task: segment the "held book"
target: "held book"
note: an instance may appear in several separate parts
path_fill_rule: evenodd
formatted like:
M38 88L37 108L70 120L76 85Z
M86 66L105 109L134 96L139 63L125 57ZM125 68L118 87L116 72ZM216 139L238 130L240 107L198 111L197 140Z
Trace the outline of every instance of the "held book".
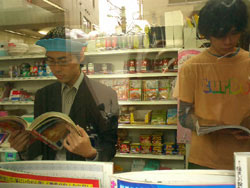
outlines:
M74 130L81 136L81 135L76 126L69 116L60 112L47 112L37 117L32 123L28 123L27 121L22 118L18 116L8 116L0 117L0 129L1 129L10 134L14 131L19 130L24 130L28 131L32 134L35 139L31 139L31 143L36 139L37 139L43 142L52 148L56 150L59 150L63 148L63 141L69 132L68 128L66 127L70 127Z
M226 129L232 129L244 131L245 135L250 135L250 129L249 129L246 127L245 127L238 125L200 125L198 121L196 121L196 131L198 136L210 133L216 131Z

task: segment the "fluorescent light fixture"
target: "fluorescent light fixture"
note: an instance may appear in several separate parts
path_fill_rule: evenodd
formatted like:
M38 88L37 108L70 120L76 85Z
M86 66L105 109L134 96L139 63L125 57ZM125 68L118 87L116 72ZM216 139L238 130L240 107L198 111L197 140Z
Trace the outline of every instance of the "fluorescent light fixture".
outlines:
M19 35L23 36L27 35L26 34L14 31L10 30L5 30L5 31L10 33Z
M41 30L39 31L37 32L43 35L45 35L49 32L43 30Z
M65 11L65 9L63 9L63 8L59 6L54 3L53 3L48 0L42 0L45 2L50 5L55 7L56 8L60 10Z

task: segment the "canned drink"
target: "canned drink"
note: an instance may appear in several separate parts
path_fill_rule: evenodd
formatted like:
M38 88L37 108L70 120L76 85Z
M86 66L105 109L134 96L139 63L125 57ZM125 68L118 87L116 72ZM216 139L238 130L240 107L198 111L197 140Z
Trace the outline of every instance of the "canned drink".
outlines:
M139 36L137 35L133 35L133 47L134 49L138 49L139 47Z
M128 49L133 49L134 48L134 44L133 35L127 35Z
M110 36L108 36L107 35L106 40L105 46L106 50L110 50L112 47L112 41Z
M127 49L128 47L127 37L128 36L124 35L122 37L122 47L120 48L124 49Z
M111 44L113 49L117 49L117 36L113 36L111 37L112 43L113 44Z

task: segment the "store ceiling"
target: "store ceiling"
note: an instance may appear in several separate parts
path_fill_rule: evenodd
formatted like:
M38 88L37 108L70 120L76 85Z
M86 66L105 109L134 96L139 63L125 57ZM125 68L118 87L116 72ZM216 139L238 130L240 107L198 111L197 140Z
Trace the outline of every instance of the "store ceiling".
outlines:
M48 4L41 0L33 0L31 4L26 0L0 0L0 31L9 30L18 32L23 33L27 35L31 35L40 37L42 35L37 32L40 30L49 27L54 27L58 25L62 25L64 22L64 12L57 8Z

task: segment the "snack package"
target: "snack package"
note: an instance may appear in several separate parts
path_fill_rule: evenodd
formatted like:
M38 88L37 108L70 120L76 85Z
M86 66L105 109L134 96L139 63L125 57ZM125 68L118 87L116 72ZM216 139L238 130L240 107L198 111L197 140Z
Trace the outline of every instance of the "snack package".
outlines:
M143 145L151 145L151 135L140 135L140 144Z
M130 151L130 142L128 141L123 141L120 146L120 153L129 153Z
M175 99L173 96L174 89L176 84L177 77L171 77L170 80L170 85L169 98L170 100Z
M162 144L160 145L156 145L154 146L153 144L152 149L152 154L161 155L162 153Z
M159 80L159 100L166 100L170 98L171 88L170 83L170 79L161 79L163 80Z
M158 133L160 134L153 134L151 137L151 142L153 146L163 145L162 144L162 134Z
M176 148L176 144L173 142L165 142L163 145L163 149L164 151L169 150L175 150Z
M113 89L115 90L117 94L118 100L124 100L122 101L128 100L128 96L129 80L127 79L117 79L113 80L112 90Z
M141 153L144 154L150 154L152 151L152 146L150 145L141 145Z
M177 109L175 108L173 109L168 109L167 118L167 124L170 124L168 125L173 124L177 124Z
M167 116L167 111L165 110L154 110L152 111L151 124L156 125L164 125L166 124Z
M142 89L142 81L140 80L130 80L129 83L129 98L130 100L141 101Z
M144 101L155 100L159 99L158 98L158 80L143 80L143 89Z
M141 147L140 143L131 143L130 146L130 153L134 153L135 154L140 153L140 147Z

